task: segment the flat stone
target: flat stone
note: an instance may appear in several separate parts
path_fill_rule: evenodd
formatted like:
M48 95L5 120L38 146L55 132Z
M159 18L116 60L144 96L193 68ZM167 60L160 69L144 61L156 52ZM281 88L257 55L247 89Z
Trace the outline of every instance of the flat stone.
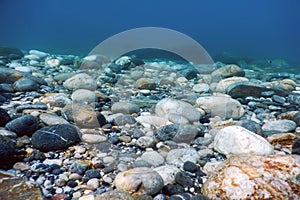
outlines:
M118 113L129 114L138 113L140 111L140 107L137 104L129 102L116 102L115 104L114 102L111 108L111 111L114 113Z
M179 167L183 167L183 164L187 161L194 162L192 163L197 163L197 162L200 158L197 151L194 148L190 147L186 147L188 148L175 149L171 149L173 150L169 151L167 156L166 159L167 164L171 164L176 166Z
M290 132L294 130L297 126L297 125L294 121L290 120L277 120L273 121L269 121L264 124L263 124L262 128L263 132L263 134L267 136L273 134L279 133Z
M221 79L235 76L239 76L241 77L245 76L245 71L244 73L243 69L238 66L234 64L229 64L217 69L216 70L212 72L212 77L213 75L214 79L220 80Z
M218 83L216 87L216 91L218 92L225 93L228 87L233 84L235 83L242 82L247 82L250 80L244 77L231 77L229 78L223 79L220 81Z
M61 150L65 149L79 141L79 137L77 128L72 125L68 124L60 124L58 125L54 125L45 127L37 131L32 135L31 142L35 148L36 148L42 151L46 151Z
M229 126L220 130L215 136L213 146L215 150L226 155L226 156L238 154L244 154L265 155L269 155L274 153L273 148L273 147L267 140L260 136L240 126Z
M290 93L288 91L281 89L272 88L268 88L263 85L251 82L236 82L238 83L231 84L231 85L227 87L226 92L229 95L233 98L244 98L250 96L257 97L261 97L262 95L262 93L271 91L276 95L282 96L286 96Z
M244 112L244 110L241 104L241 103L236 100L226 96L207 96L203 97L199 97L196 101L196 105L204 110L205 110L206 113L210 113L212 117L218 116L225 119L231 119L229 118L235 119L239 119L243 116Z
M23 135L31 136L39 127L38 121L34 116L30 115L24 115L22 116L17 118L13 120L6 124L5 128L10 131L14 132L19 136L25 136Z
M47 110L48 108L45 104L41 103L37 104L26 104L17 106L16 109L17 112L23 112L23 111L28 109L29 110L35 110L33 109L40 110Z
M121 189L130 193L138 195L143 194L153 195L158 193L162 188L164 183L163 184L163 180L159 174L155 171L150 168L140 167L142 168L137 168L131 169L127 171L121 172L117 175L114 182L117 189Z
M95 144L107 141L107 136L102 135L90 134L83 134L82 137L82 141L87 143L94 144Z
M64 119L63 118L56 115L57 114L47 113L41 113L39 117L41 121L47 125L65 124L69 124L69 122Z
M13 176L10 174L2 172L0 172L0 181L1 185L0 190L0 199L16 199L14 200L29 199L42 200L44 199L40 189L39 186L35 183L23 180L22 178Z
M169 98L165 98L157 103L155 107L155 112L157 116L167 118L165 119L169 119L169 115L172 114L180 115L181 116L187 120L192 123L192 122L199 121L200 117L201 117L201 113L195 108L190 104L186 102Z
M175 176L179 171L180 173L180 169L177 167L173 165L165 164L167 165L160 166L153 169L158 172L162 178L164 182L164 185L170 184L174 184L175 182Z
M200 84L195 84L192 89L194 91L198 93L207 93L210 89L209 85L205 83L198 83Z
M147 152L146 150L146 152L142 154L141 158L147 162L151 165L155 167L159 166L163 164L165 160L164 159L162 156L162 155L155 151L153 151Z
M66 80L63 84L64 87L69 90L86 89L91 90L95 90L97 87L97 85L95 81L92 77L87 74L83 73L79 73L81 74L77 74L70 78Z
M225 199L246 199L250 197L254 199L299 199L300 193L300 185L296 178L300 171L299 158L292 155L273 155L267 156L245 155L243 156L232 156L223 163L208 179L204 184L202 188L202 193L212 199L217 199L221 197Z

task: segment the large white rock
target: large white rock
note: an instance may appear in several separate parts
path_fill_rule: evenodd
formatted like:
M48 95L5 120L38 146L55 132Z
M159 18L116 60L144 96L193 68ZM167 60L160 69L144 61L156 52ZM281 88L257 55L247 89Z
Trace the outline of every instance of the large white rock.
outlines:
M273 146L265 139L259 135L256 134L240 126L229 126L220 130L216 135L214 139L213 146L215 150L226 155L227 156L237 154L243 154L264 155L268 155L273 154L274 150L273 151Z
M244 110L240 102L228 96L223 95L225 96L209 96L199 97L196 101L196 105L204 110L205 110L206 113L210 113L212 117L218 116L225 119L237 119L241 118L244 113Z
M186 102L179 100L169 98L165 98L157 103L155 107L155 114L161 117L165 117L165 118L170 120L169 117L170 116L178 115L185 119L181 120L183 121L188 121L190 122L199 121L200 117L201 117L201 113L195 108L190 104ZM180 123L178 122L173 122L176 123Z
M226 92L226 88L232 84L239 82L246 82L250 80L244 77L229 77L231 78L227 78L220 81L219 82L216 87L216 91L219 92L225 93Z

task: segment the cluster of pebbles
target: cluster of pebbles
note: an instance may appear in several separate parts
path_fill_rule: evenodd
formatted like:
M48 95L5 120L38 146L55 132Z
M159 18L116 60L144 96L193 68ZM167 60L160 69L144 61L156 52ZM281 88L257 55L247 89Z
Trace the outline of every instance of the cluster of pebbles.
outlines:
M0 164L0 199L61 199L98 200L121 199L128 200L139 199L152 200L257 199L300 199L300 111L300 76L294 73L265 71L257 65L243 62L240 66L218 62L213 65L194 65L165 60L147 61L125 56L113 61L101 55L92 55L82 58L71 55L53 55L33 49L25 54L17 49L0 47Z

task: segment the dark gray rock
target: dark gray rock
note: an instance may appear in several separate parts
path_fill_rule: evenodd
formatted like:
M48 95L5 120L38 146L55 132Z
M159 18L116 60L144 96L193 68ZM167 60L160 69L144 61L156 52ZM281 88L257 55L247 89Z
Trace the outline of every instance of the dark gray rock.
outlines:
M166 125L159 128L156 134L156 136L159 140L164 141L169 140L173 140L174 142L178 142L189 143L194 140L194 139L197 135L199 131L198 130L195 126L190 125L186 124L169 124L171 125Z
M241 126L245 128L250 131L259 135L262 135L262 130L261 126L257 123L251 120L244 120L242 121L238 121L236 124L236 125Z
M195 173L199 168L196 164L190 161L186 161L183 166L183 169L186 171L193 173Z
M88 168L88 164L85 162L79 161L74 162L72 165L71 165L69 169L72 173L76 173L82 175L84 175L85 172Z
M13 84L13 86L14 90L18 92L24 92L33 91L37 91L39 89L40 85L38 83L31 79L27 78L22 78L18 80Z
M165 185L162 189L163 194L170 196L176 194L184 193L185 192L184 188L180 185L175 185L167 184L169 185Z
M22 51L16 48L3 46L0 46L0 56L6 56L12 58L12 57L18 59L18 58L22 58L24 55Z
M175 176L175 182L179 184L184 187L190 187L194 186L193 179L185 172L178 172Z
M283 97L277 95L273 95L272 98L273 101L277 103L284 104L286 101L287 100Z
M5 92L3 93L7 92L10 93L14 92L14 90L11 84L6 83L2 83L1 85L0 83L0 92L2 93Z
M136 123L136 121L133 116L127 114L123 114L118 116L117 116L114 121L116 125L120 126L128 124L132 124Z
M57 125L54 125L45 127L36 131L32 136L31 141L34 147L42 151L62 150L76 143L80 140L77 129L75 126L68 124L61 124Z
M9 115L8 114L4 109L0 108L0 127L4 127L11 119Z
M41 103L37 104L30 104L20 105L16 107L16 111L18 112L22 112L23 110L30 109L46 110L48 109L47 105L43 104L44 103Z
M89 169L91 170L87 170L84 175L84 178L87 180L89 180L93 178L97 178L99 179L101 178L101 174L99 170L95 169Z
M23 155L22 152L18 151L16 146L14 142L8 137L7 137L0 135L0 169L6 169L11 168L14 163L23 159Z
M24 115L15 119L14 119L5 125L5 127L6 129L16 133L19 137L24 135L31 136L39 127L38 121L34 116L30 115Z
M295 154L300 155L300 139L299 138L293 143L292 148L292 154Z
M249 96L257 97L261 97L263 92L273 91L275 95L282 96L286 96L290 93L287 91L282 89L268 88L262 85L256 83L250 82L238 82L233 84L231 84L228 88L227 86L226 93L229 95L233 98L245 98Z

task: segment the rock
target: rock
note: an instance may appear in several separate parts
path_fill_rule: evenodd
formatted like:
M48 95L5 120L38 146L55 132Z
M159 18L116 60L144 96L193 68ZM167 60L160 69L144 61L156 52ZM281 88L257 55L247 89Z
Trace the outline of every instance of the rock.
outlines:
M136 83L136 87L139 89L148 89L152 90L156 88L157 86L157 85L152 79L148 78L141 78L137 80Z
M119 126L123 126L127 124L132 124L136 123L136 121L134 117L128 114L122 114L118 116L117 116L114 121L115 124Z
M188 161L195 163L197 163L197 162L200 158L197 151L194 148L190 147L186 147L188 148L174 149L170 150L166 158L166 162L169 164L170 164L174 165L178 167L182 167L185 162Z
M220 153L225 154L226 156L238 154L245 154L264 155L268 155L273 154L273 147L262 137L240 126L229 126L220 130L216 135L214 139L214 144L213 142L214 149Z
M87 167L89 167L87 162L79 160L76 161L70 166L69 171L73 173L79 174L80 175L84 175L86 170L89 168ZM69 177L69 179L73 180L73 179L75 180L73 176L73 178ZM77 178L79 177L76 174Z
M151 165L155 167L159 166L163 164L165 160L164 159L162 156L162 155L155 151L153 151L147 152L146 150L146 152L142 154L141 158L147 162Z
M102 135L90 134L83 134L81 140L82 138L82 141L87 143L94 144L100 143L106 141L107 141L107 136Z
M20 105L16 107L16 111L20 113L27 109L30 110L36 109L37 110L47 110L48 108L45 104L38 102L40 103L32 104L28 104Z
M0 191L0 199L9 199L20 200L27 199L44 200L43 196L39 187L36 183L23 180L22 178L13 176L12 175L8 173L0 172L0 180L1 184Z
M262 129L260 125L254 121L250 120L241 120L243 121L239 121L234 125L240 126L247 129L248 130L259 135L262 135Z
M157 130L159 131L156 132L156 136L160 141L173 140L174 142L183 143L188 143L192 142L199 132L195 126L186 124L181 125L179 124L171 124L169 125L163 126Z
M96 189L100 186L99 179L95 178L90 179L88 182L87 180L87 185L93 188L94 189Z
M26 73L32 73L32 69L30 67L20 66L18 67L16 67L15 70L18 71Z
M54 125L45 127L37 131L32 135L31 142L35 148L40 149L38 150L45 151L62 150L67 148L72 145L73 145L79 141L79 137L77 128L69 124L60 124L58 125Z
M9 115L4 109L0 108L0 127L4 127L11 119Z
M180 169L173 165L165 165L158 167L154 168L155 171L159 173L162 178L164 182L164 185L170 184L174 184L175 182L175 176L179 171L180 173Z
M85 171L84 178L86 178L88 180L95 178L100 179L101 177L100 171L97 169L92 169Z
M92 107L88 105L74 104L72 105L68 105L66 106L61 110L62 114L68 121L75 122L77 127L82 128L98 128L106 124L106 120L104 116L100 113L99 112L95 112L93 107Z
M241 76L241 77L245 76L245 72L238 66L234 64L229 64L231 65L226 65L212 72L212 77L214 77L214 79L219 80L225 78L227 78L235 76Z
M111 108L111 111L114 113L118 113L129 114L138 113L140 112L140 108L137 104L129 102L116 102L115 104L114 102Z
M293 143L292 148L292 154L295 154L300 155L300 139L299 138Z
M30 49L29 54L37 56L39 59L42 59L48 56L50 54L37 50L31 50Z
M87 104L91 105L90 104L94 105L97 100L95 92L89 90L83 89L79 89L75 91L74 91L71 96L71 98L73 102L73 103L78 104Z
M148 115L144 116L138 116L135 120L141 124L146 127L150 127L152 125L158 128L166 124L167 123L167 119L163 118L165 117L160 117L151 115Z
M15 132L9 131L4 128L0 127L0 135L3 136L11 138L17 138L17 134Z
M63 118L51 113L41 113L39 117L41 121L47 125L51 125L64 124L69 124L69 122L64 119Z
M56 58L49 58L51 59L46 59L45 61L45 65L51 67L59 67L60 63L60 60Z
M170 196L176 194L181 194L185 192L184 188L180 185L175 185L167 184L169 185L165 185L162 190L162 191L165 195ZM179 199L181 200L181 198Z
M94 90L97 88L97 85L95 81L92 77L87 74L83 73L79 73L68 79L63 83L63 85L66 89L71 90L83 89Z
M157 103L155 107L155 112L157 116L167 118L165 119L169 119L169 116L172 115L178 115L183 119L181 120L186 120L190 122L190 123L198 121L201 117L201 113L190 104L186 102L169 98L165 98ZM176 123L181 123L179 122L173 122Z
M175 176L175 182L180 185L184 187L191 187L195 184L194 183L191 177L185 172L178 172Z
M209 92L210 88L208 84L204 83L198 83L200 84L195 84L192 89L194 91L198 93L205 93Z
M0 83L7 83L11 84L22 78L23 78L23 74L21 72L14 70L8 68L0 67Z
M246 199L250 197L253 199L299 199L300 193L300 187L299 183L296 179L296 175L300 173L299 158L291 155L275 155L267 156L246 155L242 156L232 156L221 165L208 179L204 184L202 188L202 193L212 199Z
M4 56L8 57L12 56L16 58L20 58L24 56L23 52L20 50L16 48L3 46L0 46L0 56Z
M242 82L247 82L250 80L244 77L231 77L229 78L224 79L220 81L219 81L216 87L216 91L218 92L225 93L228 87L233 84L235 83Z
M41 101L46 104L47 104L51 105L50 106L63 108L64 107L67 105L72 104L71 98L70 100L67 95L62 93L55 93L48 96Z
M292 120L298 125L296 126L300 126L300 112L298 112L293 116Z
M52 169L51 168L48 164L40 163L34 163L30 168L32 172L39 173L43 173L48 172Z
M121 189L128 192L132 194L138 195L145 194L152 195L156 194L162 189L163 185L163 180L159 174L155 171L149 168L135 168L127 171L121 172L117 175L114 182L117 189Z
M238 83L231 84L231 85L227 87L226 92L229 95L233 98L245 98L249 96L258 97L264 96L262 94L266 92L271 92L276 95L282 96L286 96L290 93L289 92L282 89L276 88L270 88L266 87L263 85L251 82L236 82Z
M194 173L199 170L199 168L195 163L188 161L186 161L183 166L183 168L184 170L189 172Z
M37 91L39 89L40 85L35 81L31 79L27 78L22 78L18 80L13 84L13 86L14 90L18 92L22 92Z
M136 142L136 145L141 148L145 148L143 149L154 146L155 141L153 137L147 136L143 136L139 138L138 138Z
M272 134L288 132L294 131L297 126L295 122L291 120L277 120L275 121L269 121L267 122L262 126L263 134L267 136Z
M244 110L241 104L241 103L236 100L226 96L206 96L204 97L199 97L196 101L196 105L204 110L205 110L206 113L210 113L212 117L217 116L218 116L225 119L230 119L230 118L234 119L238 119L242 117L244 113Z
M96 195L95 200L121 200L119 199L126 200L134 200L132 196L127 192L123 191L124 190L114 189L116 190L112 190L99 195Z
M39 127L38 121L34 116L30 115L24 115L22 116L17 118L13 120L6 124L5 128L10 131L15 132L19 137L24 135L31 136Z
M27 164L23 162L17 162L13 165L13 169L15 170L26 171L30 169L30 166Z
M11 84L3 83L1 83L0 86L0 93L13 93L14 91L14 90Z
M0 135L0 168L3 169L11 168L14 163L23 159L23 157L22 153L17 150L17 148L15 144L10 138Z
M274 134L267 137L267 139L271 145L275 146L279 145L283 148L293 149L292 148L292 146L297 139L297 136L295 134L289 133L277 133L279 134Z

